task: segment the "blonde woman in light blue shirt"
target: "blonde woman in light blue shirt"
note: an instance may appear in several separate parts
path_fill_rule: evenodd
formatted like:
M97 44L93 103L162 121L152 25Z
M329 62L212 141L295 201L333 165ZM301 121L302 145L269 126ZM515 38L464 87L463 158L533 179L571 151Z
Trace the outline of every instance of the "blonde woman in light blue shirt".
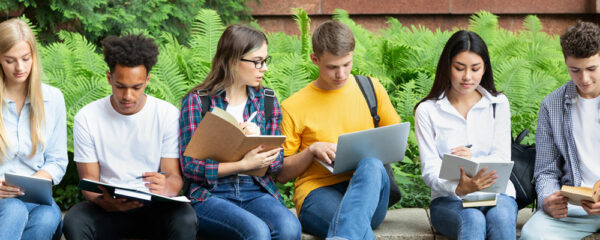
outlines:
M51 180L55 185L59 183L65 173L67 165L66 113L63 95L58 89L42 83L40 78L41 67L34 34L24 21L16 19L12 19L0 23L0 63L1 67L0 82L1 111L0 130L0 239L49 239L56 234L60 235L59 225L61 220L61 211L54 201L49 205L43 205L21 201L15 197L28 194L21 189L6 185L4 181L4 173L15 173L23 175L30 175Z

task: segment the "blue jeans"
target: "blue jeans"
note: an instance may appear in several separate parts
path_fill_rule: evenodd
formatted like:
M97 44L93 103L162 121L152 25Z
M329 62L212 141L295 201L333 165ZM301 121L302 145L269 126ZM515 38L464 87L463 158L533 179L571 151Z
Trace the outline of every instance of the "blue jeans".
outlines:
M485 207L463 208L461 200L455 197L440 197L433 200L430 205L431 219L432 224L436 231L448 237L456 239L488 239L492 240L499 239L516 239L516 224L518 208L514 198L501 193L497 199L497 206Z
M60 230L57 230L61 221L62 214L60 209L53 200L52 205L42 205L25 202L15 198L0 199L0 239L6 240L15 239L51 239L55 233L60 234Z
M538 239L544 239L548 240L553 239L581 239L600 230L600 215L588 215L583 208L569 205L567 217L555 219L548 215L540 208L526 223L523 227L521 233L521 240Z
M384 167L380 160L372 158L362 159L355 171L351 180L333 185L319 188L311 191L305 199L300 212L300 220L304 231L320 238L375 239L373 229L377 228L383 221L387 212L387 208L389 197L389 180Z
M216 239L256 239L260 240L275 239L301 239L301 226L296 216L276 199L263 189L252 177L246 176L232 176L230 177L220 178L215 188L211 190L211 195L206 201L193 203L193 207L197 214L199 230L198 235L203 238Z

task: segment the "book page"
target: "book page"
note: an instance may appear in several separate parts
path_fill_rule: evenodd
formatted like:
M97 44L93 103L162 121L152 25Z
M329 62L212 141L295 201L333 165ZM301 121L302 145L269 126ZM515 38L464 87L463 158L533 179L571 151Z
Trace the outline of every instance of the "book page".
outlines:
M239 126L239 124L235 118L234 116L222 109L215 106L211 112L211 113L220 118L228 122L242 131L242 130Z

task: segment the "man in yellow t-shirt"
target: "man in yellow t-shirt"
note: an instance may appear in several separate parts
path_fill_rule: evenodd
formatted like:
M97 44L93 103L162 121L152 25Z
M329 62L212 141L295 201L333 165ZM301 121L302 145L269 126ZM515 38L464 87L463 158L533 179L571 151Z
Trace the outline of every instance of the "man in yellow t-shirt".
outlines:
M316 28L312 36L313 52L311 59L319 69L319 78L282 102L283 117L281 131L286 137L283 147L285 156L283 168L276 178L279 182L284 183L297 177L293 198L304 231L321 238L334 237L349 239L374 239L373 229L379 226L385 217L389 195L389 180L383 165L379 159L368 158L361 161L355 171L336 175L332 174L313 159L317 158L329 163L335 160L336 143L339 135L373 128L374 124L366 101L357 83L351 73L355 41L351 30L345 25L337 21L327 21ZM377 112L381 119L379 125L384 126L399 123L400 119L392 105L384 88L378 80L371 78L377 98L378 106Z

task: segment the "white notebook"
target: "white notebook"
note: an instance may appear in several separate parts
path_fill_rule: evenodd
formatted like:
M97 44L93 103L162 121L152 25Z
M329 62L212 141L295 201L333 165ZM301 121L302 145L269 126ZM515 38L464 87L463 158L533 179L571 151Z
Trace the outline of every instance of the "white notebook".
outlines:
M491 186L485 189L481 190L481 192L499 193L505 193L512 169L514 163L511 161L504 161L500 162L492 161L477 162L451 154L444 154L440 171L439 178L454 181L459 181L460 177L460 171L459 166L463 167L467 176L471 177L475 176L478 171L486 166L488 172L494 170L496 171L497 178L495 183Z

